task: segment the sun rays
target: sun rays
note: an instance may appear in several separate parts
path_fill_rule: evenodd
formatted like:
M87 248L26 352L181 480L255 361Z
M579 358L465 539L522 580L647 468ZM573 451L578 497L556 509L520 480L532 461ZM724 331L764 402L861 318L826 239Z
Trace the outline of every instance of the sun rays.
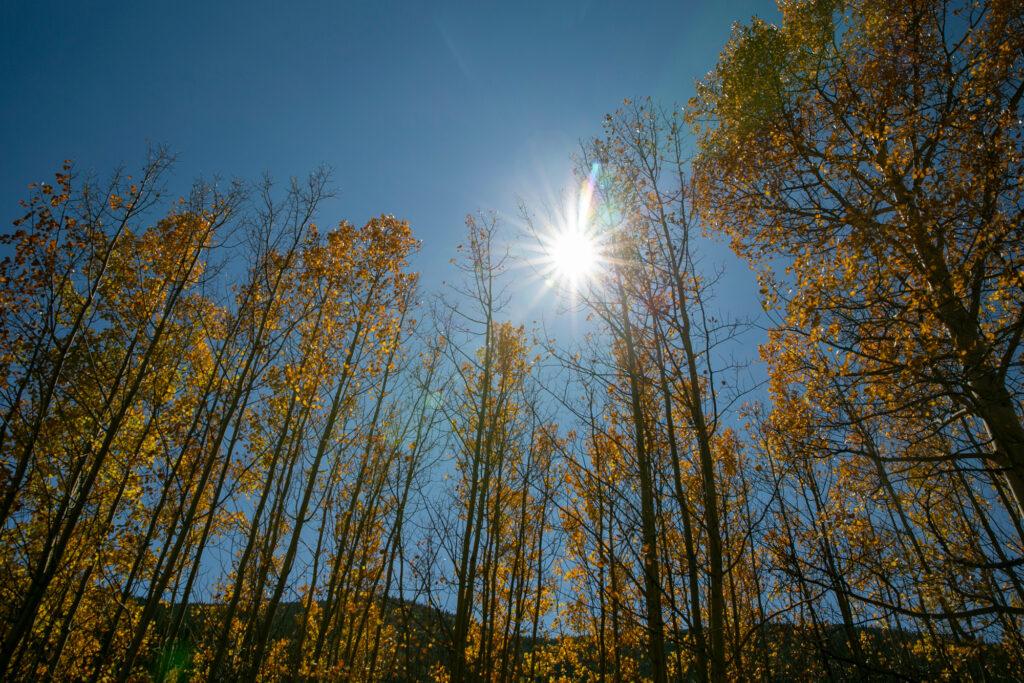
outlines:
M598 170L596 164L590 175L581 184L578 191L567 198L562 209L535 235L535 244L529 247L533 254L527 261L530 266L534 267L547 286L565 291L574 298L584 291L600 275L607 263L603 235L596 221L595 181Z

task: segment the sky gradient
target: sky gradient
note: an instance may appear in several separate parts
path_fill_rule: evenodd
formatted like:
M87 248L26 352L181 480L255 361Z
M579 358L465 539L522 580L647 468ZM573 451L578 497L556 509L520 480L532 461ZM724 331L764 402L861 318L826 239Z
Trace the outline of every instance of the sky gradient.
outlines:
M333 2L33 2L10 0L0 7L0 70L4 75L0 126L3 153L0 165L0 217L8 226L29 181L49 180L63 158L103 175L121 163L137 169L149 143L167 145L178 157L171 190L184 191L195 176L254 179L266 171L281 181L325 163L332 168L337 197L326 205L319 222L329 225L344 217L357 224L385 212L409 220L424 249L415 263L429 289L451 274L447 264L462 236L464 214L484 208L515 219L517 197L534 206L571 188L570 157L580 140L598 134L603 116L629 97L651 96L664 105L686 102L696 80L712 68L734 21L747 21L754 14L773 20L778 14L771 2ZM749 300L749 279L730 267L737 279L725 283L725 290Z

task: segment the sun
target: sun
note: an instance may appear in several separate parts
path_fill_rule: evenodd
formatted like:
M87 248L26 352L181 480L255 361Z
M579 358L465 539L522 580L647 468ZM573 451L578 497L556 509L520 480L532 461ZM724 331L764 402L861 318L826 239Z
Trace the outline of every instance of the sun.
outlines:
M588 178L584 180L578 192L569 196L564 210L558 219L549 226L545 234L539 235L540 261L548 285L554 287L564 287L575 295L599 275L605 260L602 241L594 223L595 176L597 167Z
M548 246L548 256L553 274L576 288L596 273L600 259L600 252L595 239L582 226L573 225L563 227L551 236Z

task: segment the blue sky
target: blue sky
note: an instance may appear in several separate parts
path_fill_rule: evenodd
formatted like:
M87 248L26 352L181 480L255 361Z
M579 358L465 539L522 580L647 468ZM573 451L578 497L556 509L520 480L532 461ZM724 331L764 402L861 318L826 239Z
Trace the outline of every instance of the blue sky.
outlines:
M345 218L359 225L374 214L389 213L407 219L424 245L413 266L423 273L425 291L434 293L457 274L448 262L463 237L465 213L490 209L505 217L510 237L516 229L518 197L543 214L542 203L573 189L570 157L581 140L599 133L603 117L627 99L650 95L665 106L687 101L695 81L713 67L735 21L777 17L771 2L366 2L117 2L0 0L0 221L10 224L28 182L49 180L65 157L102 176L121 164L137 169L149 144L166 144L178 157L171 190L183 193L196 176L255 179L266 171L282 181L326 163L333 168L337 197L324 206L319 222L324 226ZM536 318L565 345L573 344L580 316L558 316L553 296L538 279L518 278L507 317L530 326ZM724 244L712 242L701 247L711 265L725 265L727 275L716 285L717 307L731 317L757 314L757 286L747 266L733 258ZM746 336L738 355L752 358L761 335ZM224 561L223 548L207 554L211 567Z
M7 0L0 7L0 69L4 83L0 113L0 220L13 219L27 183L50 178L62 159L74 159L80 169L105 173L120 164L138 166L149 143L166 144L179 156L174 178L184 189L195 176L254 179L265 171L280 179L303 174L320 164L332 165L338 196L324 208L322 225L346 218L358 224L373 214L390 213L409 220L424 249L416 262L429 289L452 274L447 263L463 234L463 215L482 208L515 217L517 196L532 202L570 187L570 157L580 139L599 133L602 117L628 97L650 95L665 104L686 102L695 80L712 68L733 22L778 15L771 2L369 2L39 2ZM757 294L743 264L725 263L733 274L722 292L744 311ZM713 247L713 258L729 261L725 250Z

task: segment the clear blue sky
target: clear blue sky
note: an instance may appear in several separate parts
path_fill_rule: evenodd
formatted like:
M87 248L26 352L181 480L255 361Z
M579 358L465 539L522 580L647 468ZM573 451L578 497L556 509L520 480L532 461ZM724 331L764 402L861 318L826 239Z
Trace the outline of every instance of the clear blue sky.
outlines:
M338 196L320 218L327 224L344 217L358 223L375 214L390 213L409 220L425 247L417 262L429 287L450 276L447 263L463 233L463 215L480 208L515 214L516 197L541 197L569 186L569 156L580 139L598 133L602 118L625 98L652 95L663 103L686 102L695 80L712 68L734 21L778 16L772 2L389 2L294 2L278 1L214 2L48 2L5 0L0 4L0 73L4 74L0 115L0 219L8 224L27 183L49 178L63 158L103 174L119 164L138 166L149 142L167 144L179 157L174 179L184 187L196 175L253 178L266 171L280 179L303 174L323 162L333 167Z

